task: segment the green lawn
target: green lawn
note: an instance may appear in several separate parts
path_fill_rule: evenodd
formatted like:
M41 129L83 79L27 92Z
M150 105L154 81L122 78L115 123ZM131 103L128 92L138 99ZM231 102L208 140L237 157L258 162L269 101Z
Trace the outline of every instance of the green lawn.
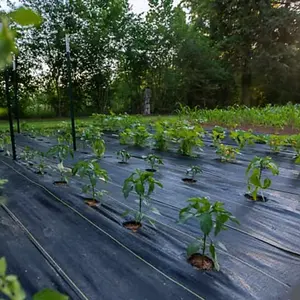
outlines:
M29 125L31 125L40 128L47 128L56 127L58 122L70 122L70 118L54 118L52 119L29 119L19 121L21 122L25 122ZM154 115L156 116L147 116L143 117L145 118L152 121L161 120L169 120L178 117L174 116L160 116ZM9 125L8 120L1 120L0 123L0 130L7 130L9 129ZM88 117L79 117L81 118L76 118L75 122L76 121L83 121L86 123L92 123L93 119ZM14 125L16 129L16 122L14 122Z

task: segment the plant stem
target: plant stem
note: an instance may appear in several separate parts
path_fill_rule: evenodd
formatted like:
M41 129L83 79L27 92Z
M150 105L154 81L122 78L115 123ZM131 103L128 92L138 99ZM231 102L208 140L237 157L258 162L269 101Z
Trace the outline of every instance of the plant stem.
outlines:
M139 216L140 214L139 218L140 220L139 221L141 222L142 208L142 198L140 195L139 204Z
M203 241L202 254L202 269L204 266L204 260L206 245L206 241L207 235L204 235Z

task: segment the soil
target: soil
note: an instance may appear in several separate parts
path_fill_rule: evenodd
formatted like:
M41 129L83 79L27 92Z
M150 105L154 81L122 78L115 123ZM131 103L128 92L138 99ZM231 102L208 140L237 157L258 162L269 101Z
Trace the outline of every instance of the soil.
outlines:
M209 257L205 256L200 255L202 254L197 254L197 253L192 255L188 258L188 262L194 267L200 270L209 271L213 270L214 266L214 264L212 260Z
M250 200L254 202L256 201L261 202L267 202L269 199L268 198L264 196L264 197L260 195L257 195L257 199L255 201L253 198L250 194L246 193L244 196L249 200Z
M55 181L52 183L56 186L66 186L68 183L65 181Z
M190 178L182 178L182 181L186 183L196 183L197 181L197 180Z
M91 207L96 207L100 205L100 202L94 199L90 198L85 198L84 200L87 205Z
M154 173L158 170L152 169L146 169L147 172L151 172Z
M142 227L142 224L140 222L132 221L127 221L129 222L124 222L123 225L124 227L133 231L133 232L137 232L138 229Z

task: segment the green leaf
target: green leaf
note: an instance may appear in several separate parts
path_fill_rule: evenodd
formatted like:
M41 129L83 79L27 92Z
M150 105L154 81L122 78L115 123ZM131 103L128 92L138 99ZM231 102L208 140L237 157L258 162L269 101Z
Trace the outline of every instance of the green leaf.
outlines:
M2 257L0 260L0 277L1 277L5 276L7 268L7 265L5 257Z
M203 214L199 216L200 226L200 227L202 231L205 235L209 235L212 229L213 225L212 217L211 214L207 213L203 213Z
M46 289L37 293L33 296L33 300L68 300L69 298L69 297L58 292L50 289Z
M264 189L266 189L270 187L272 182L271 181L269 178L265 178L264 181L264 183L262 187Z
M135 186L135 190L137 194L141 196L144 195L144 191L145 192L143 184L141 182L137 182Z
M252 184L257 187L261 187L261 184L258 176L256 175L258 174L253 173L253 174L249 179Z
M35 25L39 25L42 21L42 18L36 13L30 9L28 9L24 7L21 7L17 9L9 14L12 19L17 23L23 26Z
M187 246L187 256L189 257L194 254L197 253L202 245L202 242L198 240L196 240L193 243L189 244L188 248Z
M218 261L216 252L215 247L213 243L211 243L209 248L212 258L214 262L214 266L217 271L221 270L220 269L220 267Z
M216 219L214 235L217 236L222 229L223 229L223 225L229 220L229 215L227 214L220 214L218 215L217 215Z

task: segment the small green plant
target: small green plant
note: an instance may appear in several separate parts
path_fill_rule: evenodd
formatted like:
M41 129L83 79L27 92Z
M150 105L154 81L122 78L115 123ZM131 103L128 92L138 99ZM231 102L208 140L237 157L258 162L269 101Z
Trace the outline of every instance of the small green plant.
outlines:
M19 281L17 276L9 274L7 274L7 264L6 260L3 256L0 260L0 297L3 295L5 299L14 300L26 300L26 294L21 285ZM33 295L33 300L68 300L69 297L58 292L50 289L45 289Z
M155 127L155 133L153 136L154 142L155 140L155 146L154 144L155 149L162 151L166 151L168 148L168 144L169 136L168 132L165 127L166 127L167 124L164 122L156 122Z
M11 141L10 136L6 134L2 134L0 137L0 150L5 152L5 155L10 156L9 145L11 145Z
M162 159L158 156L154 154L148 154L147 156L143 156L143 158L150 166L150 170L152 171L157 170L155 169L159 166L157 165L163 165L163 163Z
M271 151L276 153L280 152L280 151L284 145L284 138L282 136L276 135L271 135L267 138L267 142L271 149Z
M57 158L58 158L59 164L58 162L57 168L60 174L61 180L63 182L68 182L68 176L69 172L68 171L64 166L64 161L69 155L72 157L74 156L74 152L73 151L68 145L63 144L59 144L51 147L48 151L46 155L49 157L50 156Z
M89 183L83 186L82 190L85 194L86 193L90 192L92 195L92 200L96 201L97 203L97 197L100 201L106 191L102 190L103 191L96 192L96 185L99 180L102 180L106 182L108 179L108 175L106 170L102 169L97 161L98 160L91 160L89 161L80 161L74 165L72 169L72 173L73 175L77 175L77 174L82 178L88 178L89 182Z
M144 218L146 217L143 208L143 204L154 213L159 214L159 211L155 208L151 206L150 201L150 195L154 192L155 186L164 187L161 183L153 178L153 174L150 172L144 172L138 169L128 177L124 182L123 189L122 189L125 199L127 199L129 195L133 190L137 193L139 197L138 201L139 205L139 209L135 215L135 223L141 223ZM150 224L154 225L152 220L147 218Z
M230 136L237 144L239 149L242 150L245 146L246 144L251 145L253 145L256 139L255 135L252 134L252 132L250 132L242 130L234 130L236 131L231 131Z
M295 136L291 137L288 140L289 144L291 145L295 152L295 162L296 164L300 164L300 135Z
M126 145L131 143L132 139L132 133L131 129L127 128L124 131L119 134L120 142L121 145Z
M145 126L139 125L134 127L133 126L132 132L133 142L135 146L141 146L139 147L145 146L146 143L148 139L151 135L147 130Z
M234 147L222 144L219 144L216 151L216 154L219 155L222 162L228 162L233 161L236 159L236 155L239 154L240 154L239 149L235 148Z
M202 169L198 166L192 166L186 170L186 175L190 176L193 181L195 180L195 177L199 174L203 173Z
M23 150L20 154L20 158L26 162L27 163L34 159L34 158L36 155L36 151L35 151L29 147L27 146L25 146Z
M128 152L124 149L117 152L117 158L120 158L121 156L121 161L122 163L126 163L126 165L131 157L130 153Z
M265 178L262 182L262 174L263 170L269 170L271 171L273 175L278 175L279 171L278 167L273 161L271 157L267 157L263 158L259 157L255 157L250 163L246 171L246 176L248 177L247 181L248 187L248 191L251 195L253 200L257 201L257 196L260 189L264 190L270 187L272 183L271 179L267 178ZM265 200L265 199L262 193L262 199Z
M45 154L42 152L37 151L36 154L38 155L39 159L39 161L36 166L37 168L37 173L43 175L45 174L46 165L45 160Z
M105 151L106 147L105 149L105 143L103 139L100 138L95 140L92 143L92 148L94 153L98 159L101 159L104 155Z
M208 248L213 262L214 267L217 271L220 269L217 257L216 248L214 243L212 239L211 240L211 235L217 236L222 230L226 230L225 224L229 221L232 221L239 224L238 220L229 212L224 208L224 203L220 202L211 203L208 198L204 197L200 198L199 197L195 198L191 198L187 200L188 206L182 209L179 214L179 220L182 224L191 218L195 218L200 224L200 229L202 233L202 237L197 238L194 242L189 245L187 249L187 253L188 259L194 254L201 250L202 268L204 263L207 251ZM220 246L224 247L223 245L219 243Z
M220 144L222 140L224 140L226 136L226 132L224 128L220 126L215 126L212 131L211 138L212 136L213 141L213 145L216 147Z

